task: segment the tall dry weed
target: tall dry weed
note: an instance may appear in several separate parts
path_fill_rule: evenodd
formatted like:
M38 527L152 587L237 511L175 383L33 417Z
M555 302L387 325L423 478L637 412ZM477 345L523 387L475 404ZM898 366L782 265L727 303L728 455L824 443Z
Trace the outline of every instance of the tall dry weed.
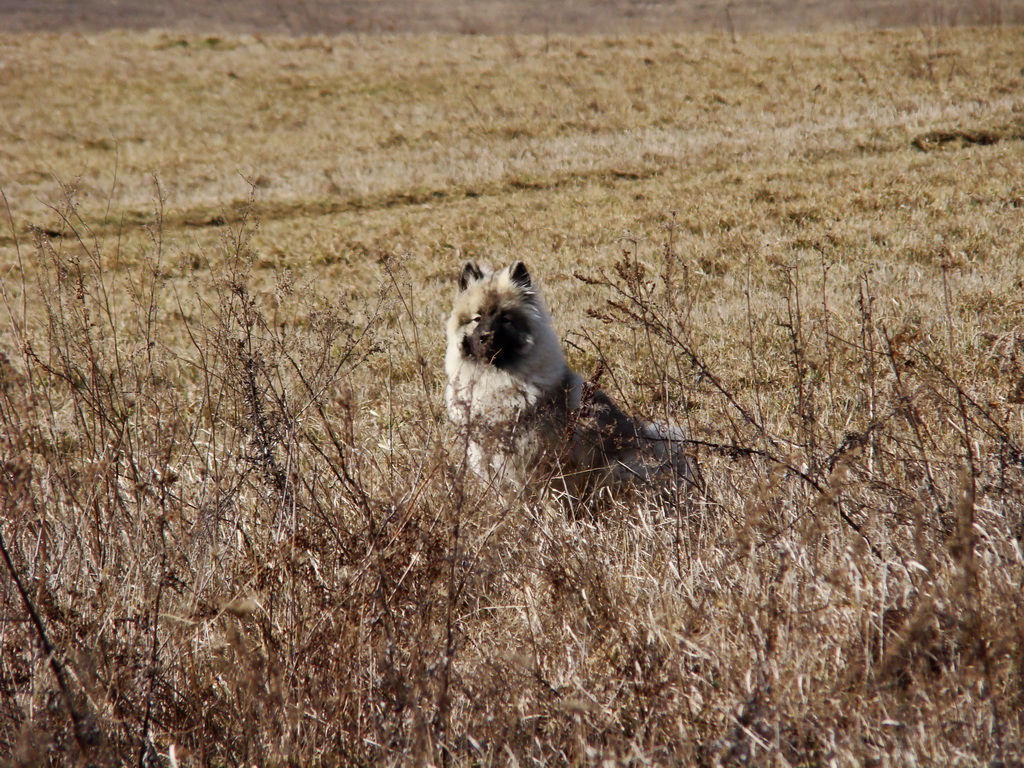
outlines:
M173 281L157 203L148 247L131 265L91 237L70 193L52 228L17 246L23 263L3 281L7 336L0 391L4 553L0 743L12 764L135 763L145 765L901 764L926 761L1011 764L1020 759L1022 458L1019 424L991 394L1009 381L998 356L979 362L991 375L974 378L962 335L993 333L992 348L1017 348L1018 330L968 327L955 307L956 264L935 266L948 298L926 319L889 310L871 273L853 271L823 242L778 256L768 273L746 272L741 342L724 349L717 340L702 266L681 250L673 220L652 241L631 235L614 267L579 271L588 291L604 299L591 330L568 337L578 366L609 370L608 387L647 415L688 425L700 456L707 494L680 500L638 498L611 503L600 515L573 519L542 503L500 496L469 475L463 447L446 426L423 324L434 316L401 257L379 252L379 292L366 305L352 306L285 271L269 285L253 275L252 211L244 208L214 254L210 280ZM612 357L622 343L643 352L632 361Z

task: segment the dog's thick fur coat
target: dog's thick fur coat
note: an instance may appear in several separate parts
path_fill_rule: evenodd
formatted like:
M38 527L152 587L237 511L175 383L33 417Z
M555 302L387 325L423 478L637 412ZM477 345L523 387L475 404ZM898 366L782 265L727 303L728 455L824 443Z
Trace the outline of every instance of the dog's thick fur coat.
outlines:
M663 490L695 480L696 466L684 451L685 439L680 429L637 420L625 415L603 391L590 386L567 365L550 314L522 261L494 273L470 261L465 264L459 279L460 291L447 324L446 395L448 414L465 438L468 459L474 471L497 486L519 492L545 487L572 504L603 490L656 483Z

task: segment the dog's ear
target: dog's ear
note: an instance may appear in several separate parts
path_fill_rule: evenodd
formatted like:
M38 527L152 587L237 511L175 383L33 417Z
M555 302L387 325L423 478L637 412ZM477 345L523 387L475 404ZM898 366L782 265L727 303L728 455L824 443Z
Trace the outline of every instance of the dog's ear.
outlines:
M483 272L474 260L467 260L464 264L459 279L459 283L460 291L465 291L471 283L483 278Z
M525 265L521 260L518 260L509 267L509 276L511 281L525 288L532 288L532 283L530 275Z

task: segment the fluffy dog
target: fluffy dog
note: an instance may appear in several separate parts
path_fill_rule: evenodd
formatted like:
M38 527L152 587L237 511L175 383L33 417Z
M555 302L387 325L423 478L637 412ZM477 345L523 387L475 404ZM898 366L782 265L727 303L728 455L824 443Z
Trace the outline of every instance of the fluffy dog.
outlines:
M495 485L518 492L547 488L572 505L593 496L596 492L655 483L661 491L696 482L696 465L684 451L686 438L678 428L631 419L609 397L568 367L551 316L522 260L494 273L469 260L463 267L459 280L460 289L447 325L446 398L449 417L464 435L468 459L475 472Z

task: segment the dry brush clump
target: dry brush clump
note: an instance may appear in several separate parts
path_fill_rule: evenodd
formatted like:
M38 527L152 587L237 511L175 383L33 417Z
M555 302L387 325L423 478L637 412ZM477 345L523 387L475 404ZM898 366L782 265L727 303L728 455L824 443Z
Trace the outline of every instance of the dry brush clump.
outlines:
M0 749L13 764L340 765L389 764L901 764L924 761L1011 764L1021 759L1023 513L1019 312L981 313L970 305L971 267L951 253L919 268L925 299L914 311L891 300L901 283L859 269L827 238L767 249L768 270L731 270L739 286L708 282L671 218L653 243L631 235L615 264L577 272L602 303L584 331L566 336L580 371L606 370L602 384L651 417L687 424L699 452L707 492L682 500L631 498L573 520L554 505L500 496L475 479L443 414L440 352L422 326L437 314L401 257L377 253L380 287L373 299L351 306L286 272L266 284L253 271L255 218L244 208L209 261L210 276L175 281L158 201L146 247L127 264L115 247L92 237L70 194L52 226L17 246L19 263L3 281L6 332L0 396L3 520Z
M725 555L714 567L716 614L701 645L716 659L731 659L735 694L750 696L739 710L725 709L721 728L733 719L734 731L700 746L707 760L753 759L899 763L917 759L1019 760L1018 705L1019 652L1022 512L1017 370L1006 355L1021 334L1017 312L977 315L966 307L971 268L948 253L919 272L919 286L934 303L925 317L892 300L901 290L867 271L855 272L828 242L791 244L786 258L768 254L776 269L745 280L745 300L733 304L734 349L716 349L711 296L700 294L697 264L676 254L670 237L662 253L641 259L634 241L609 273L580 277L608 291L608 307L593 314L633 335L630 342L649 351L648 387L663 391L669 403L692 402L697 441L712 453L704 471L710 482L709 513L718 516L719 538L689 561L691 568L715 551ZM732 357L728 366L711 361L723 353Z

